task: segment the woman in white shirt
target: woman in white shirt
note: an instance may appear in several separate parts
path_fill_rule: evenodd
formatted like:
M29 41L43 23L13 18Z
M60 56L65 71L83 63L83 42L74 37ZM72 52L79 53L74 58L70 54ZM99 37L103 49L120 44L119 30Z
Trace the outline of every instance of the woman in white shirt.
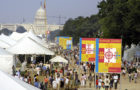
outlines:
M82 73L81 80L81 86L85 86L85 77Z
M101 77L99 77L98 84L99 89L100 89L102 85L102 81Z
M53 89L53 90L57 90L58 85L57 87L57 81L54 79L52 83Z
M110 80L108 76L107 75L104 81L105 85L105 89L108 90L110 82Z

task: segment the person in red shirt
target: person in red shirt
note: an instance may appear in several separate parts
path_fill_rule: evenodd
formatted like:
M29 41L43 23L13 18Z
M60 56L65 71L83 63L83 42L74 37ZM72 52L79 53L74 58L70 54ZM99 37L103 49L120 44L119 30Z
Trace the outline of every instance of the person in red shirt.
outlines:
M29 75L28 79L28 83L31 84L31 77Z
M45 84L44 85L45 90L47 89L48 83L49 80L48 80L47 76L45 76L44 81Z
M96 88L98 88L98 77L96 75Z

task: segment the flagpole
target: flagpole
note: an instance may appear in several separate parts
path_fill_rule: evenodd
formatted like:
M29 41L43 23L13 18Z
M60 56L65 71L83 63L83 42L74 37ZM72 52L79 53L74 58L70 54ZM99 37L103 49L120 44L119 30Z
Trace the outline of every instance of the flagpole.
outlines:
M47 14L46 9L46 0L44 0L44 4L45 14L45 31L44 29L46 36L46 41L47 39L47 33L48 29L47 24L47 16L46 12Z

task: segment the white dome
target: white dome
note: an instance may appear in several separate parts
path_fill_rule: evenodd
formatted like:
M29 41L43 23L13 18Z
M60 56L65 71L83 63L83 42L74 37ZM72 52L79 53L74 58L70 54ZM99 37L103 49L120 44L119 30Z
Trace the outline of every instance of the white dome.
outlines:
M42 6L37 10L36 14L35 19L45 19L46 18L46 14L45 10Z
M44 34L47 29L47 23L46 10L41 6L37 11L35 17L35 19L34 24L36 29L35 33L42 34Z

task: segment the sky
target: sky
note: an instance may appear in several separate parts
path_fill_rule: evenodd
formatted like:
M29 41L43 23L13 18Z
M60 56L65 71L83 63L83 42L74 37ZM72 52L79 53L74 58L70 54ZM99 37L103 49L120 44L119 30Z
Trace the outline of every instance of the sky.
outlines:
M98 3L102 0L46 0L47 18L47 22L50 24L64 24L66 20L68 20L70 18L75 18L79 16L81 16L85 17L93 15L98 13L98 9L97 7ZM24 19L24 23L33 23L36 12L40 7L41 3L41 1L44 2L44 0L0 0L0 23L22 23ZM60 21L59 17L62 17Z

